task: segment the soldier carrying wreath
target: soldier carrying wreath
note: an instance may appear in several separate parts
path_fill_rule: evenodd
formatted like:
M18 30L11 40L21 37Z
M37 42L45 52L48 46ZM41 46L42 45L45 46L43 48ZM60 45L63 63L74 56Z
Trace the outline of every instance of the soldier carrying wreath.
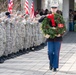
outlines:
M41 28L42 31L44 35L47 39L48 54L49 62L49 69L55 71L53 72L57 71L57 69L59 66L59 56L61 45L62 40L62 36L65 32L66 30L65 23L63 17L59 14L56 13L58 8L57 9L58 5L59 4L54 3L56 4L52 4L51 7L52 14L51 12L51 14L47 14L46 16L40 18L39 21L40 22L42 23Z

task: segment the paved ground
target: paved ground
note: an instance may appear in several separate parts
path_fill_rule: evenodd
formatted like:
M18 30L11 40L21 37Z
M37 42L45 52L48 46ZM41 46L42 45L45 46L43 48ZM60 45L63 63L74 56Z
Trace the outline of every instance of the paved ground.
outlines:
M0 64L0 75L76 75L76 34L75 32L71 32L67 34L63 39L61 50L60 57L59 68L57 72L50 71L49 68L49 63L47 53L47 49L46 45L43 49L37 51L31 52L30 52L27 54L22 55L12 59L7 60L2 64Z

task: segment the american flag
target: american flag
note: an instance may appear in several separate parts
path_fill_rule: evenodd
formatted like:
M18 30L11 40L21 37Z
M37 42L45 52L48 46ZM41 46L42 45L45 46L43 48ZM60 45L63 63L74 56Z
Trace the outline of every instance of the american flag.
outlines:
M30 14L30 18L33 19L34 17L34 2L32 0L31 7Z
M26 0L24 5L25 13L25 14L29 14L29 5L28 0Z
M8 12L12 13L13 5L13 0L8 0Z

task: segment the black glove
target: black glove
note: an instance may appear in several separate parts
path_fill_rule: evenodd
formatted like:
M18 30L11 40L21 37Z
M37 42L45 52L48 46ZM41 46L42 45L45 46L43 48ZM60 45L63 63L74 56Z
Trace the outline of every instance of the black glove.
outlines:
M44 16L42 17L38 20L38 22L42 22L46 16Z

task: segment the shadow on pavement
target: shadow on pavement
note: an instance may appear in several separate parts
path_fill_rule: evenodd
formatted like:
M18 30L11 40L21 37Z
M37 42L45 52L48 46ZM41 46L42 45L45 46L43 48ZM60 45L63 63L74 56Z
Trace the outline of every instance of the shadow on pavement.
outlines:
M60 73L64 73L69 75L73 75L71 74L76 75L76 71L57 71Z
M76 43L76 32L69 32L65 35L64 35L63 39L63 43Z

